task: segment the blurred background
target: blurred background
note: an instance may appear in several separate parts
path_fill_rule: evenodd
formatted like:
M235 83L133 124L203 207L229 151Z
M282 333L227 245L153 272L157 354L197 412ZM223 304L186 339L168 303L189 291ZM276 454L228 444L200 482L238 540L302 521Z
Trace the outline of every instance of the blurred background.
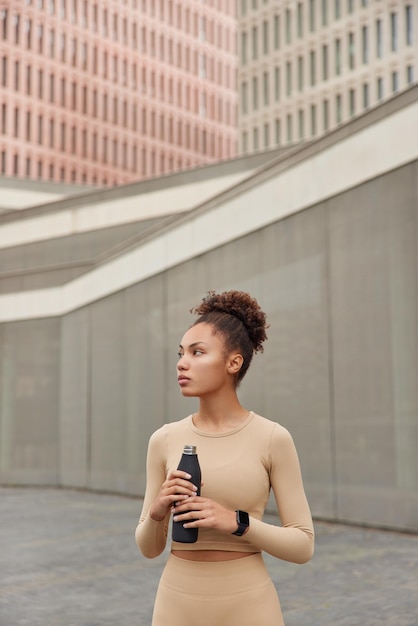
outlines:
M210 290L243 289L258 299L271 325L264 355L257 355L239 393L246 406L291 429L299 453L309 502L316 518L365 524L401 530L418 530L418 89L418 7L412 0L239 0L83 0L0 0L0 485L63 486L142 496L145 484L145 457L149 435L164 422L180 419L197 406L179 394L175 371L178 342L193 319L188 311Z

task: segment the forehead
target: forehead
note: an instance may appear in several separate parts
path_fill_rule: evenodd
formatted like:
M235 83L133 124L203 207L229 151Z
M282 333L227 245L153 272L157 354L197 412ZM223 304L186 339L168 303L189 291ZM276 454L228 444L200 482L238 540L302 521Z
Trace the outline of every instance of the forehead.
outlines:
M203 342L207 344L218 344L222 345L222 341L217 334L216 335L213 328L211 325L204 323L200 323L196 325L189 328L183 336L181 343L182 346L185 347L198 342Z

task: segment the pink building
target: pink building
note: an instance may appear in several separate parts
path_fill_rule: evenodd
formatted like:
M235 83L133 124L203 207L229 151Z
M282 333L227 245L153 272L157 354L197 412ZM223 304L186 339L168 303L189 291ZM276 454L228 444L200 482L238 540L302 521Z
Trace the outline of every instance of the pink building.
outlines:
M237 153L236 28L236 0L56 0L0 0L0 175L100 185L115 185L232 157Z

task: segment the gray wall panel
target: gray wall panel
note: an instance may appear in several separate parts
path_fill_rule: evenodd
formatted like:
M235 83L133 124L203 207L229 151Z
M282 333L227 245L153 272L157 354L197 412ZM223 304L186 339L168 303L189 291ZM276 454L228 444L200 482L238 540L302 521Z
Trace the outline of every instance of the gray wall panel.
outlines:
M418 278L412 264L416 253L415 243L408 234L413 216L411 201L411 168L406 167L360 187L333 200L329 210L332 308L332 320L338 497L338 518L354 521L395 525L400 518L406 520L412 501L417 502L417 491L404 491L404 497L393 498L394 491L416 481L416 465L406 443L400 440L397 422L403 422L400 429L406 437L416 434L417 404L411 389L411 373L406 373L406 367L416 368L417 322L416 296L409 291ZM407 390L410 411L404 412L403 390ZM405 343L405 332L408 336L409 346Z
M1 482L6 483L41 484L57 485L59 468L58 441L60 326L60 319L50 319L4 324L1 358L1 397L0 401L1 413Z
M88 482L90 459L90 395L91 391L90 378L90 336L89 313L88 308L84 308L64 316L62 323L61 342L62 346L60 374L61 382L59 425L60 441L60 481L63 486L87 487Z
M177 381L177 372L176 368L179 345L185 332L196 319L188 312L191 308L199 303L206 290L204 287L197 288L196 265L192 260L170 270L166 273L165 282L166 332L165 361L165 376L167 383L166 421L175 421L197 410L197 402L193 399L186 399L182 397Z
M124 295L124 328L125 360L126 366L124 379L125 433L125 492L135 494L143 494L145 487L145 461L149 436L164 423L166 416L166 390L167 386L165 361L167 352L166 346L164 280L161 275L127 290Z
M91 323L91 461L89 486L95 489L105 489L115 491L124 491L124 472L126 448L125 443L126 419L124 385L126 367L126 360L124 336L124 308L123 293L118 293L95 303L90 307Z
M266 415L288 428L292 434L298 450L307 493L317 515L329 517L334 515L333 466L332 441L333 432L330 408L326 257L324 207L318 207L282 221L264 230L262 234L263 263L262 268L263 289L261 302L269 314L271 326L263 366L263 393L266 404Z

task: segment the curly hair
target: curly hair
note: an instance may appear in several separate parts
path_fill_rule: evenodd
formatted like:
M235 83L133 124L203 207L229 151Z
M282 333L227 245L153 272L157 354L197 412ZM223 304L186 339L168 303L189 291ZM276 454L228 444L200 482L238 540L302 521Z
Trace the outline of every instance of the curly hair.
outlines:
M257 301L246 292L232 290L218 294L213 291L209 291L200 304L190 310L199 316L192 326L202 323L210 324L214 328L215 332L221 335L224 341L226 354L238 349L243 358L243 363L237 375L236 383L239 384L247 371L254 353L263 351L263 342L267 339L266 330L269 326L266 322L266 315L261 309Z

